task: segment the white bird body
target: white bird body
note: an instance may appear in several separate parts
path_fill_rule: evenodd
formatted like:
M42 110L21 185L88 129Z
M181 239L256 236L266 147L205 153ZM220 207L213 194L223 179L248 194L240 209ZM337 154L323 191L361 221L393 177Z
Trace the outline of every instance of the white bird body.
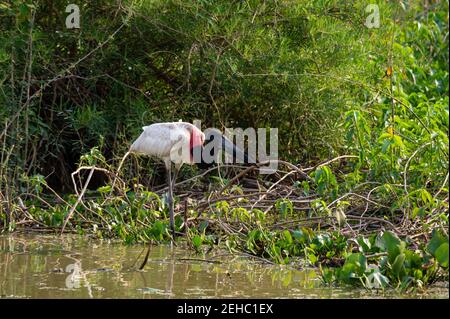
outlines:
M171 161L179 168L183 164L194 164L193 158L191 154L191 148L202 145L205 139L205 135L197 127L190 123L184 122L169 122L167 123L157 123L143 127L143 131L136 141L131 145L130 150L132 152L160 158L169 166Z

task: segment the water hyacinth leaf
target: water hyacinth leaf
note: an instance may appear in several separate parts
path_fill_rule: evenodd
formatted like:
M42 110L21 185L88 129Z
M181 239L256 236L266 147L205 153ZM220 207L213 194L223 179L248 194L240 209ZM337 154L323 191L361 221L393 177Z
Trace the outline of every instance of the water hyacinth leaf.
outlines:
M293 232L292 230L292 235L295 240L301 243L306 243L308 239L308 235L306 234L301 230L294 230Z
M392 265L392 269L395 275L399 276L404 267L405 258L405 254L401 253L403 254L400 254L396 257L394 262Z
M418 280L422 280L423 276L423 273L421 269L415 269L413 274L415 279Z
M370 274L366 276L366 278L365 287L369 289L382 289L386 287L389 283L389 279L381 273L379 269L375 268Z
M357 240L358 245L359 243L359 248L360 252L368 252L370 251L372 246L369 239L364 237L359 237Z
M432 233L432 237L430 241L427 246L427 250L434 256L436 256L436 252L437 250L442 244L447 243L449 242L448 237L444 236L439 230L435 229Z
M421 268L421 267L423 263L423 258L418 254L410 250L406 249L404 252L405 256L405 264L404 262L405 268L410 268L414 269Z
M444 243L435 251L435 255L437 260L442 267L448 267L449 257L449 245L448 243Z
M356 269L357 273L361 275L366 271L367 267L367 259L363 254L359 253L351 253L346 259L345 264L351 264L355 266L355 271Z
M311 247L315 247L319 248L325 245L325 244L328 239L329 238L325 235L323 234L317 234L312 241L312 243Z
M335 271L336 270L327 268L323 269L320 265L319 268L321 272L321 279L322 279L324 283L329 284L333 283L335 280Z
M396 234L392 232L388 231L387 231L377 238L376 245L383 251L387 252L388 254L388 258L390 263L394 262L396 257L401 253L402 253L406 245L406 243L400 240Z
M338 277L342 282L349 283L351 282L351 279L357 278L356 273L356 267L354 264L346 263L343 267L339 269L338 273Z
M363 277L367 267L367 259L363 254L359 253L352 253L347 257L343 266L339 269L338 274L339 280L340 280L346 283L352 283L355 279L359 279Z
M163 235L164 229L165 228L162 222L158 220L156 220L153 225L151 232L155 238L161 240Z

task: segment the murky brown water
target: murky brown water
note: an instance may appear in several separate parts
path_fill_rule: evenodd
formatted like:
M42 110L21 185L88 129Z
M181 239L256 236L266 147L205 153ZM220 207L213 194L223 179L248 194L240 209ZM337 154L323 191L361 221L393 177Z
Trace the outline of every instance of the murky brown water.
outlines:
M149 260L144 270L140 271L133 265L138 257L137 266L143 259L143 255L138 258L144 247L140 245L126 246L118 242L102 241L76 236L20 235L0 236L0 298L378 298L389 297L412 298L449 298L448 286L430 289L426 294L416 294L400 295L394 292L380 294L359 289L335 289L321 286L319 278L314 270L297 270L284 267L264 264L244 257L232 256L226 252L218 253L208 256L200 256L180 247L160 246L152 248ZM196 259L216 260L220 263L203 262Z

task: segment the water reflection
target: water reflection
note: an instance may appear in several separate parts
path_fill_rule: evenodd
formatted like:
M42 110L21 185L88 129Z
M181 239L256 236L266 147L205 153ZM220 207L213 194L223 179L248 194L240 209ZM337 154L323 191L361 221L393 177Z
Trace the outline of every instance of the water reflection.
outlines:
M63 237L42 235L27 236L21 235L0 236L0 297L5 298L171 298L311 298L400 297L441 297L448 298L448 286L427 295L411 295L401 296L394 294L388 295L352 289L335 289L322 287L315 270L297 270L284 267L261 264L246 258L233 256L225 252L219 252L205 257L196 255L182 247L153 246L146 267L140 272L137 267L143 256L135 263L145 247L140 245L126 246L118 242L91 240L84 237L70 236Z

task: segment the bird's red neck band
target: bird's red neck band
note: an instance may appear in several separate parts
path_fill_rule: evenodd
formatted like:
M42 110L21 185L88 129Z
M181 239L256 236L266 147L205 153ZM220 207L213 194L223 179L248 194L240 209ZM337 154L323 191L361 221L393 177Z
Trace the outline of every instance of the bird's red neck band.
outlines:
M197 128L193 128L191 133L190 140L191 157L191 161L193 159L192 150L197 147L200 146L202 146L204 141L203 140L203 133L199 130Z

